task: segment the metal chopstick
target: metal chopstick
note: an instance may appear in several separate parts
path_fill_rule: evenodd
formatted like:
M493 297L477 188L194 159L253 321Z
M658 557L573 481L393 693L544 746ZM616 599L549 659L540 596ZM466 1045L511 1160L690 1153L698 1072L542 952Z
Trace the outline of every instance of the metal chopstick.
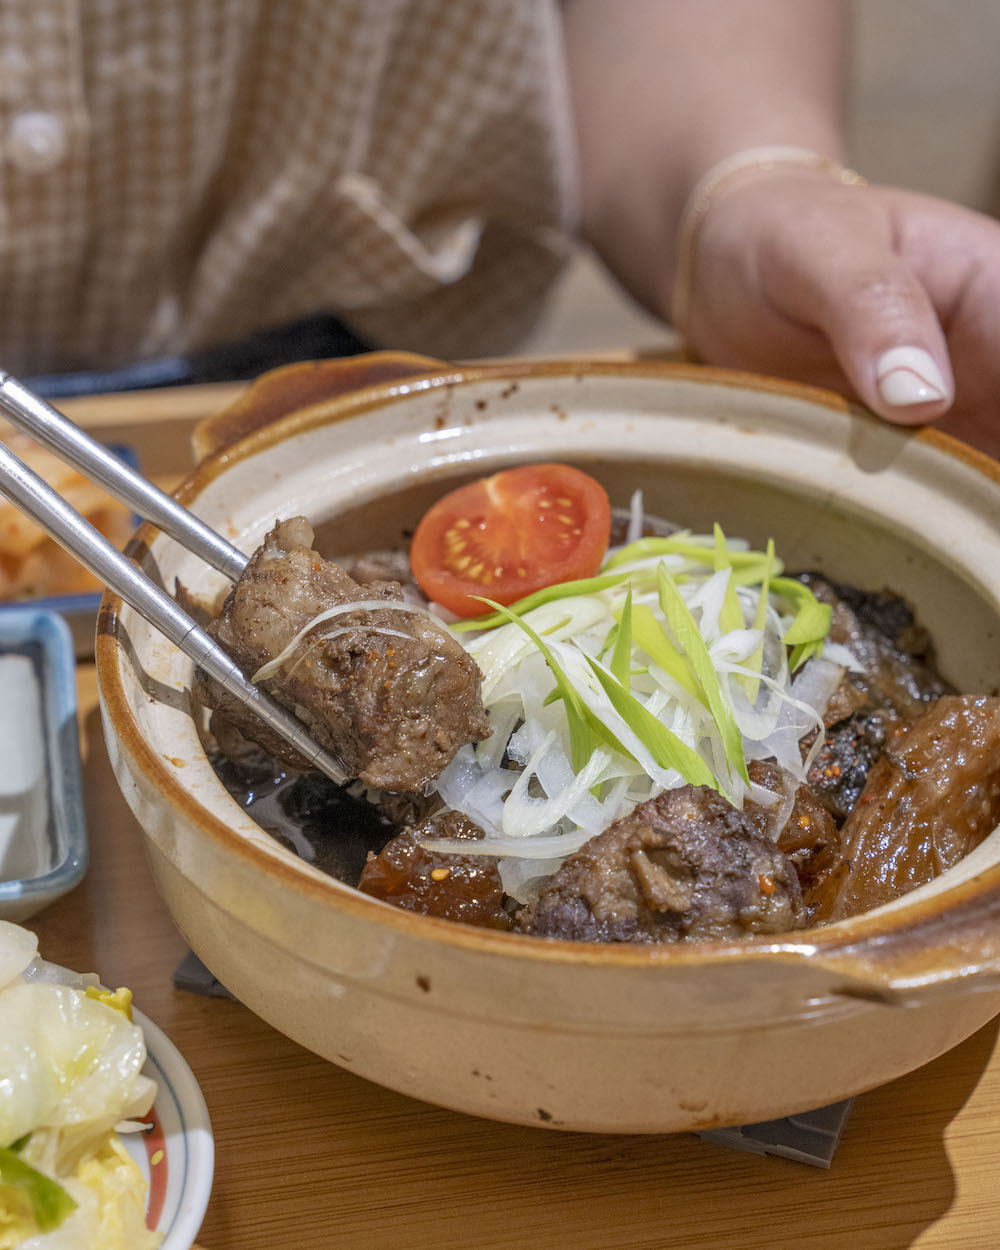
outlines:
M73 422L7 372L0 370L0 408L12 423L127 505L138 515L151 522L213 567L235 582L246 567L247 557L186 509L89 436Z
M0 493L45 530L55 540L203 669L299 751L315 767L340 785L348 779L341 762L318 745L298 719L246 678L225 650L212 640L176 603L23 462L0 441Z

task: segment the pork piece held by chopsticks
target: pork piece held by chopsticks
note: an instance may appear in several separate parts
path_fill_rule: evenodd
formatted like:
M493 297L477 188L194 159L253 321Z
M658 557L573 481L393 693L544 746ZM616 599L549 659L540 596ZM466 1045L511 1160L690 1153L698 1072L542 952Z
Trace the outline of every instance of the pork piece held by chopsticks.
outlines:
M261 683L277 700L296 710L319 743L338 754L351 774L375 789L419 791L445 768L461 745L486 739L490 732L480 693L480 673L470 656L442 625L417 609L378 605L402 602L402 589L396 582L374 582L363 586L312 550L313 530L300 516L277 524L251 559L208 631L233 657L249 677L282 654L300 632L322 613L346 604L364 604L319 622ZM241 733L293 767L303 767L304 760L290 758L288 748L216 685L202 681L202 699L236 725Z

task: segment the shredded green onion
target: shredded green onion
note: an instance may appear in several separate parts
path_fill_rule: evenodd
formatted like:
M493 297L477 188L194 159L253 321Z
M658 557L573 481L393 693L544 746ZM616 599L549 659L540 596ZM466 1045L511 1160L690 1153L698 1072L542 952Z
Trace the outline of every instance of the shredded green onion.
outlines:
M533 593L509 605L509 610L519 615L562 598L596 593L628 581L631 575L627 572L600 576L555 584ZM452 623L449 628L455 633L492 629L502 624L508 619L502 606L497 604L497 611L491 614ZM481 596L471 596L485 603L494 602Z
M630 674L632 643L632 593L630 585L618 624L618 630L610 666L613 674L621 686L628 692L630 684Z
M464 748L436 784L442 799L483 827L491 852L528 861L567 854L636 805L678 781L711 787L738 806L750 791L747 758L771 754L798 777L802 766L797 744L789 740L781 718L791 706L801 716L802 705L790 695L791 672L820 652L830 624L830 611L805 584L784 575L772 540L763 552L746 549L715 526L711 535L676 534L666 538L642 538L612 553L597 576L548 587L507 607L483 597L488 614L452 625L482 670L484 697L498 740ZM511 765L524 771L511 789Z
M717 572L724 570L729 572L723 605L720 614L720 625L725 632L742 628L744 624L743 615L736 592L736 587L732 577L732 557L728 550L724 533L720 525L717 522L714 526L714 553L713 566Z
M632 637L637 646L686 690L702 703L706 702L704 693L689 663L673 644L651 609L646 605L637 605L632 612Z
M794 671L814 655L822 654L822 645L830 629L832 614L830 605L819 602L808 587L795 579L776 577L769 582L771 589L793 604L797 610L792 624L782 637L782 643L793 648L789 661L790 668Z
M566 710L571 747L571 759L574 770L579 772L591 758L595 749L603 743L622 753L628 754L610 730L592 714L542 638L512 609L481 596L476 596L511 623L517 625L532 641L540 651L556 682L557 697L562 699Z
M679 644L684 650L707 700L708 706L716 721L727 761L730 767L749 785L749 779L742 739L728 702L723 698L718 675L698 626L665 565L661 562L657 568L660 607Z
M590 666L615 709L650 751L656 763L679 773L689 784L719 789L718 782L700 755L675 735L630 694L623 684L608 673L594 660L588 659Z
M31 1204L33 1217L40 1233L44 1233L57 1228L78 1205L61 1185L28 1164L12 1148L0 1149L0 1187L7 1187L23 1193Z
M667 537L649 537L641 538L619 550L604 563L604 572L653 556L676 555L714 567L716 549L715 544L692 542L689 530ZM731 566L738 571L750 566L763 563L766 554L753 550L741 551L729 551L728 556Z
M740 679L746 690L751 703L755 703L759 693L760 679L763 663L763 632L766 620L769 600L772 571L776 563L773 539L768 539L765 566L761 580L761 587L754 618L753 628L762 632L761 642L746 663L746 667L751 668L756 676L751 677L745 676Z

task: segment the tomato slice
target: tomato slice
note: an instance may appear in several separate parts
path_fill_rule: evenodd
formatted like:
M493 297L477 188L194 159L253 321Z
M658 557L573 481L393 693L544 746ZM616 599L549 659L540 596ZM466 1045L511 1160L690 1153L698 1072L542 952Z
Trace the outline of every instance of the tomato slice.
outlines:
M518 466L458 488L433 505L418 524L411 546L411 568L420 587L429 598L464 618L480 616L489 609L473 596L482 595L505 605L546 586L595 574L610 541L610 502L602 486L587 474L570 466L549 463Z

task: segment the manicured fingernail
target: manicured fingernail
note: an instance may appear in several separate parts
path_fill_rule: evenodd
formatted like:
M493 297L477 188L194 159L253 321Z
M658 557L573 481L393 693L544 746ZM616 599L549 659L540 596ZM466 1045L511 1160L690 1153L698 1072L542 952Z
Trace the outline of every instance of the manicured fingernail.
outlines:
M935 361L925 350L915 347L903 346L889 349L878 360L876 370L879 393L886 404L896 407L915 406L939 401L947 397L946 383Z

